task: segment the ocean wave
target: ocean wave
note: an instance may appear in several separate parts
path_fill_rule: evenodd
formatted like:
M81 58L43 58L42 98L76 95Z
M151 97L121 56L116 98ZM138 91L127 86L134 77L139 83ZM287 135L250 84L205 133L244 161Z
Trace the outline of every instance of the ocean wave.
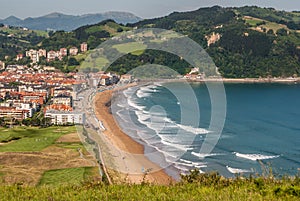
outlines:
M138 90L136 94L138 98L143 98L151 96L151 93L144 92L140 90Z
M236 156L242 158L254 161L259 160L263 160L272 159L280 157L279 155L273 156L268 155L256 154L244 154L236 152L233 152Z
M177 162L174 164L188 167L194 167L194 165L189 163L185 163Z
M135 113L138 118L138 120L139 122L144 124L148 119L149 121L151 116L148 114L146 114L142 111L135 111Z
M250 170L242 169L235 168L229 167L231 166L226 166L227 170L233 174L245 173L249 173L253 171Z
M133 101L133 100L129 98L128 101L128 105L141 111L142 111L147 107L139 105Z
M185 172L186 173L190 172L190 171L194 169L192 168L197 168L201 174L206 172L204 172L204 171L200 169L202 167L190 167L178 164L175 164L174 167L181 171ZM180 174L184 175L186 174L182 173Z
M188 172L191 170L188 168L177 165L174 165L174 167L181 171Z
M209 131L205 129L201 128L195 128L191 126L181 125L183 124L177 124L179 128L180 128L186 131L196 134L196 135L201 134L205 134L209 133Z
M185 151L185 152L189 150L193 150L193 148L190 148L189 145L184 145L172 143L162 140L162 142L161 140L162 144L173 147L180 150Z
M200 134L201 134L201 135L210 133L210 131L206 130L208 129L200 128L195 128L191 126L187 126L182 124L178 124L170 119L171 118L165 118L164 120L167 122L172 123L183 130L184 130L197 135Z
M129 88L125 90L124 89L123 93L126 98L131 97L135 91L135 89L131 88Z
M180 162L176 161L178 162L174 162L174 164L179 165L190 167L202 168L207 167L207 163L199 162L194 162L190 163Z
M182 155L181 153L179 154L174 154L174 152L172 152L172 153L168 151L164 151L158 148L159 147L154 147L156 150L164 155L167 162L174 163L174 162L179 160Z
M137 89L136 96L139 98L143 98L151 96L151 94L156 92L158 91L157 88L159 86L153 85L148 85L150 86L140 87L138 91Z
M186 163L191 163L193 162L188 160L182 159L179 160Z
M201 153L191 152L191 154L200 158L204 158L208 157L217 156L223 155L225 154L217 153L203 154Z

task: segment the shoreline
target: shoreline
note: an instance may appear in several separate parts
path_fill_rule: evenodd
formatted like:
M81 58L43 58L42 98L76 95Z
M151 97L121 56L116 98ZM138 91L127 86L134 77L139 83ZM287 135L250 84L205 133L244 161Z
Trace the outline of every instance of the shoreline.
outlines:
M222 81L224 83L288 83L300 83L300 78L206 78L208 79L200 80L194 80L197 82L220 82ZM186 80L189 81L195 81L193 80Z
M195 79L187 79L183 78L173 79L160 79L154 80L156 79L142 80L138 82L146 82L144 83L153 82L178 82L205 83L214 82L233 83L241 83L239 84L248 83L258 83L256 84L263 83L268 83L295 84L300 84L300 78L224 78L220 77L219 78L215 78Z
M167 185L175 181L171 176L170 176L158 165L149 160L144 154L144 146L138 143L125 133L121 129L116 121L110 111L109 103L111 100L114 91L121 91L127 88L135 86L137 84L130 84L123 87L105 91L97 93L94 98L94 104L96 115L98 120L103 122L105 129L103 132L104 136L108 138L108 140L111 144L110 148L112 153L114 152L115 157L113 158L114 162L113 166L118 169L116 171L121 171L127 183L138 184L144 182L148 182L154 184Z

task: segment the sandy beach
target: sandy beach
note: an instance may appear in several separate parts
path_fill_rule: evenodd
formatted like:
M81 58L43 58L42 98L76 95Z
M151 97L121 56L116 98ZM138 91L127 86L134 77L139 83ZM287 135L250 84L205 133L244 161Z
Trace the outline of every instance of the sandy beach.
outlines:
M102 132L107 138L113 147L119 150L115 151L110 151L117 155L113 158L116 171L121 171L126 177L126 182L131 183L140 183L146 180L146 182L165 185L170 184L173 180L170 176L165 173L158 165L150 161L144 154L144 147L140 144L135 141L123 132L120 128L116 122L107 105L110 102L113 92L112 90L109 90L96 94L94 98L95 108L95 112L98 119L103 122L103 124L106 130ZM145 175L145 171L142 170L151 170Z

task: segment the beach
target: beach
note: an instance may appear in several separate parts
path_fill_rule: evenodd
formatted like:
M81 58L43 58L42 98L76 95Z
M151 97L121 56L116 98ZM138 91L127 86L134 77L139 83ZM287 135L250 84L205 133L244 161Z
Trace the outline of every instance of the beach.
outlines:
M113 94L114 90L109 90L96 94L94 98L95 112L98 120L102 122L105 128L105 131L103 131L104 136L108 139L110 145L108 145L109 153L112 156L108 164L114 163L107 168L112 168L124 175L127 183L132 183L136 184L139 183L146 182L165 185L170 184L173 180L169 175L165 173L163 169L156 164L150 161L144 154L144 147L140 144L135 141L122 131L117 123L114 118L110 111L109 104ZM119 88L118 90L123 90Z

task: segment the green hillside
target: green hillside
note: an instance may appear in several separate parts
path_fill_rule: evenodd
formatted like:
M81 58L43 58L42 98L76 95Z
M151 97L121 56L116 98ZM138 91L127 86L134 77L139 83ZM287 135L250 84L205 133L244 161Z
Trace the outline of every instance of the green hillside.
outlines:
M27 49L33 48L44 39L48 37L48 33L44 31L37 31L29 30L17 27L7 27L1 24L0 25L0 60L4 60L5 55L6 56L15 57L18 53L22 53L23 52Z
M11 38L0 36L3 45L0 49L0 60L3 60L5 55L14 55L18 52L22 52L32 46L44 48L48 50L74 46L79 47L80 43L87 42L90 49L94 49L103 42L119 33L130 30L134 28L150 28L148 27L167 29L173 30L189 37L201 45L209 54L212 58L222 76L231 78L286 77L296 76L300 75L300 16L299 12L290 12L280 11L270 8L261 8L253 6L249 6L238 8L224 8L217 6L209 8L201 8L197 10L188 12L175 12L167 16L159 18L145 20L124 26L111 20L104 21L95 25L89 25L81 27L71 32L58 31L49 33L49 38L43 38L39 41ZM163 52L159 52L151 50L141 51L122 57L111 66L110 70L123 74L138 66L148 64L155 64L166 65L183 74L189 71L191 66L176 56ZM48 64L68 71L76 69L83 60L82 55L79 59L73 60L69 63L67 58L64 62L56 61ZM126 52L126 47L120 46L116 46L115 51ZM213 38L214 34L218 36L217 40ZM46 36L40 33L40 37ZM103 65L102 61L97 63ZM158 39L153 39L155 43Z
M213 59L221 74L225 77L234 77L232 78L279 76L285 77L298 75L300 71L300 35L298 30L293 30L289 23L299 24L299 14L292 12L277 11L272 9L252 7L234 8L223 8L216 6L211 8L204 8L194 11L180 13L176 12L164 17L155 19L145 20L132 25L139 27L152 27L170 29L185 34L203 46ZM208 48L207 38L214 33L221 34L221 39L212 44ZM284 20L278 20L279 18Z
M49 50L54 49L58 49L62 47L70 47L74 46L79 47L82 42L87 42L90 49L94 49L95 48L104 41L111 37L112 37L121 32L130 30L131 28L126 27L122 25L118 24L112 20L106 20L94 25L87 25L79 28L71 32L59 31L51 34L51 37L44 39L41 43L41 47Z

